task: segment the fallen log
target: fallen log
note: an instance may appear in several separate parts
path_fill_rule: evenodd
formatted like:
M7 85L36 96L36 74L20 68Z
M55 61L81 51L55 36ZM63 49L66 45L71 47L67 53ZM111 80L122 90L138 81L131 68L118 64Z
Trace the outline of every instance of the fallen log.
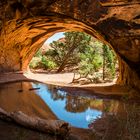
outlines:
M62 137L67 137L69 135L69 131L70 129L69 124L63 121L59 120L48 120L42 119L38 117L31 117L27 115L20 111L16 112L13 112L9 113L4 110L1 107L0 110L0 119L8 121L13 121L25 127L37 130L42 132L49 133L54 135L58 135Z
M12 120L9 113L4 110L1 108L0 109L0 119L7 121L12 121Z

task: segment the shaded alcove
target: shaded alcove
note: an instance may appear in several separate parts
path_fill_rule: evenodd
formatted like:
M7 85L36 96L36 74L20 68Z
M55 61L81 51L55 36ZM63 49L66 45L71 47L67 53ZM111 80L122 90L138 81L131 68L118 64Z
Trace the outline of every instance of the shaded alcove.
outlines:
M68 19L63 19L55 17L48 18L50 19L42 19L41 22L38 18L37 20L37 24L36 22L33 22L33 24L31 28L31 30L29 26L29 33L28 33L32 38L30 40L29 41L28 36L26 36L27 40L30 46L28 47L24 47L21 52L20 54L22 57L22 69L25 70L27 69L28 65L32 58L38 50L43 45L46 40L46 39L59 32L74 31L84 32L91 35L92 36L100 40L112 48L112 46L95 30L88 26L83 23L75 21L76 20ZM43 22L42 24L42 20L44 20ZM32 32L33 34L33 38L32 36Z
M76 21L70 18L63 18L55 16L45 17L47 18L40 17L32 19L27 19L18 24L18 28L14 25L16 25L16 21L14 20L7 23L2 33L4 38L7 39L3 42L4 44L4 48L3 52L6 54L2 53L5 55L4 61L2 67L1 66L2 71L17 71L21 70L25 71L28 69L28 65L32 58L40 47L41 47L46 40L46 38L48 38L54 34L58 32L73 31L79 31L84 32L96 38L106 44L112 48L111 44L106 41L104 37L95 30L92 28L81 22ZM133 77L137 77L136 76L135 72L132 72L130 76L129 71L130 70L131 72L131 70L128 66L122 59L116 50L114 49L117 55L119 63L120 73L118 80L118 83L123 85L127 84L129 85L132 81L129 76ZM3 55L2 54L1 57L1 61L3 57ZM14 55L9 55L12 53ZM137 86L137 83L133 83L136 84ZM7 48L5 47L8 46Z
M41 46L45 39L49 37L53 34L60 31L72 30L83 31L92 35L100 39L104 42L108 44L113 47L118 56L119 60L120 70L120 75L117 83L121 85L126 85L132 88L139 89L140 77L140 63L139 34L139 1L135 0L134 2L127 0L124 2L123 0L117 1L110 0L108 1L97 0L85 1L66 1L62 0L49 2L44 0L32 1L19 1L15 0L11 1L8 0L0 2L0 8L1 12L0 25L1 34L0 39L0 72L9 72L13 71L26 70L29 62L32 57L39 47L39 45Z

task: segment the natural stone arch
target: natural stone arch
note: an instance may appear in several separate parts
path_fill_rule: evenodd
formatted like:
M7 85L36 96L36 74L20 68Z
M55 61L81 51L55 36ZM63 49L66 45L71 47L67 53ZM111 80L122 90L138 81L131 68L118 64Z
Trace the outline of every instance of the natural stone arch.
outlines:
M11 50L16 47L16 50L13 50L18 53L17 59L19 59L17 63L21 63L21 66L19 66L14 70L21 70L25 71L30 61L35 54L37 50L41 47L46 40L48 38L54 34L58 32L71 31L79 31L87 33L98 39L102 42L111 46L99 33L92 28L81 22L76 21L70 18L65 18L54 16L50 16L52 17L40 17L32 19L27 19L21 23L18 24L18 29L16 25L15 27L16 21L14 20L11 22L5 23L9 25L7 26L9 27L10 25L10 31L9 28L6 28L3 31L3 35L6 38L8 38L8 40L6 40L5 45L7 42L7 47L11 42ZM13 64L11 69L11 71L14 65L17 66L16 62L12 62L16 64ZM9 30L9 33L5 36L5 32L7 31ZM12 54L11 57L13 57ZM10 70L10 65L9 68ZM13 37L14 35L14 39Z
M33 23L31 28L32 28L31 32L34 32L34 37L32 38L32 42L30 47L29 45L29 51L27 48L23 48L21 52L21 55L23 59L22 62L23 60L22 70L26 70L27 68L27 66L32 58L35 54L37 50L41 47L46 40L48 38L54 34L59 32L72 31L79 31L87 33L98 39L103 42L107 44L108 44L102 36L96 31L92 28L81 22L79 22L69 18L65 18L53 16L51 17L47 17L43 18L44 21L40 23L38 22L36 26L36 23ZM35 21L42 20L42 18L41 18L39 18ZM22 53L22 52L26 52L27 53ZM110 43L109 45L111 46ZM36 35L35 33L36 31ZM31 33L30 34L31 36ZM26 54L28 55L25 55Z
M85 23L83 27L79 25L78 31L81 27L86 32L90 34L89 31L96 36L101 35L103 40L106 40L113 48L117 54L119 58L120 66L120 71L119 84L128 85L139 89L140 79L140 15L140 4L139 0L118 0L89 0L85 1L81 0L38 0L34 1L26 0L21 1L15 0L7 0L5 1L0 1L0 13L1 17L0 22L1 33L0 42L0 71L7 71L18 70L22 68L21 64L26 62L27 56L32 57L32 52L36 51L34 46L40 43L40 46L44 40L43 38L38 40L41 36L45 38L49 37L53 33L60 31L66 30L66 27L62 28L56 27L49 31L45 33L41 32L41 31L37 34L38 29L32 28L34 27L30 25L38 24L37 23L41 25L42 19L49 17L51 20L46 21L48 24L50 21L51 25L54 22L63 23L71 21L81 24ZM85 25L89 25L85 28L84 27ZM39 20L35 22L36 18ZM61 19L59 22L56 20ZM73 27L73 29L78 29L76 28Z

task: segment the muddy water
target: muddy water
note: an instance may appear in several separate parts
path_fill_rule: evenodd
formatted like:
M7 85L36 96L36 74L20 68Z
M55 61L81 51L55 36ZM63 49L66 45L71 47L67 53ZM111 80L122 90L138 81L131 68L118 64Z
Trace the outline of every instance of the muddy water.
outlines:
M60 119L70 123L73 126L80 128L89 128L94 129L100 132L107 128L111 124L110 128L116 126L116 125L111 122L117 122L118 129L123 129L127 122L127 127L130 127L130 130L134 130L132 127L134 127L135 131L139 133L140 128L139 126L139 122L135 123L136 122L134 119L139 119L140 115L139 114L140 108L139 104L127 103L120 101L116 100L99 98L95 96L90 93L89 96L85 92L79 91L70 92L65 89L59 87L47 85L45 84L33 82L15 82L17 83L5 84L0 86L0 107L4 109L9 112L16 111L22 111L27 114L32 116L36 116L47 119ZM118 126L119 122L121 124Z

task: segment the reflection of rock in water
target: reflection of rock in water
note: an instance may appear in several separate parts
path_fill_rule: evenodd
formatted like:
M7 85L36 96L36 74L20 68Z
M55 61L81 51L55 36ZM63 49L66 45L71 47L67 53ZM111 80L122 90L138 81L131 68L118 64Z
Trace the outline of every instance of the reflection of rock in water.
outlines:
M118 106L119 102L114 100L110 100L98 99L93 99L77 96L73 96L67 95L66 98L66 105L65 109L70 112L83 112L87 110L88 108L93 109L97 109L95 110L101 111L104 113L102 114L109 113L114 113L112 114L116 113L117 109L118 111Z
M58 99L63 100L64 100L65 96L65 93L64 92L57 89L57 87L49 85L47 86L50 91L51 95L51 98L55 101L56 100L60 100Z
M66 103L65 109L70 112L83 112L90 106L89 103L90 105L90 100L88 100L85 98L80 97L76 96L78 97L74 96L75 97L67 95L66 98L67 98Z
M2 87L4 88L0 89L0 107L4 109L9 112L15 111L19 111L19 110L29 115L36 116L46 119L50 118L55 119L56 119L56 117L52 111L49 108L43 100L38 95L33 92L35 91L29 91L29 89L33 87L32 86L29 82L22 82L22 84L18 82L19 83L8 84ZM19 88L21 91L21 89L23 90L22 92L18 92Z
M95 134L95 140L101 140L99 139L110 140L140 140L140 105L136 104L131 105L129 104L123 104L123 107L118 106L118 113L117 111L115 116L115 114L105 114L100 118L96 119L94 122L89 125L89 127L93 129ZM120 107L121 111L119 109Z

